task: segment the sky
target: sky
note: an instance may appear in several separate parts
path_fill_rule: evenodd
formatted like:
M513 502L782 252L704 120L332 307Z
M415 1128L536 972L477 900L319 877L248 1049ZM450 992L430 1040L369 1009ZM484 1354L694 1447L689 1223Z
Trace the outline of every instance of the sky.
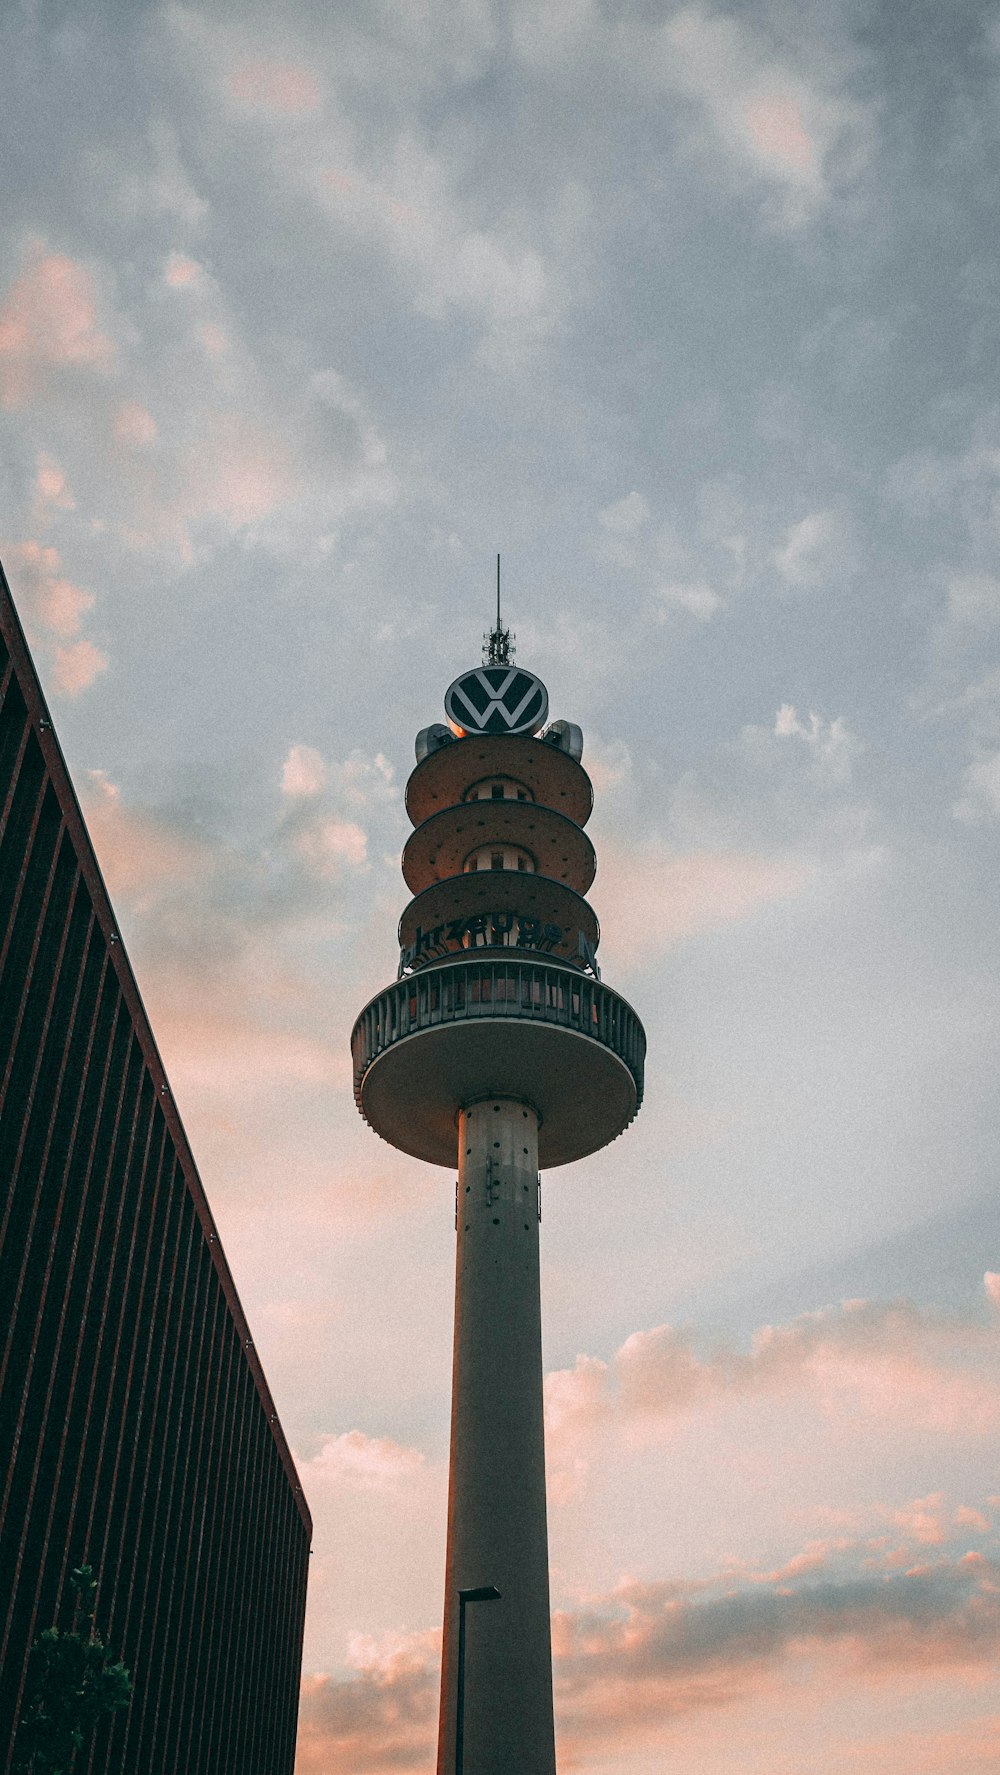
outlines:
M453 1178L384 1146L356 1115L347 1042L357 1011L395 973L405 777L451 678L479 661L499 550L518 660L546 680L553 715L581 724L592 779L604 977L635 1005L648 1029L647 1099L634 1128L603 1153L543 1179L542 1257L557 1741L564 1775L986 1775L1000 1755L1000 1265L996 873L1000 816L1000 262L1000 6L839 0L366 0L199 6L11 0L0 17L4 200L0 217L0 547L130 954L315 1519L297 1775L428 1775L433 1766L444 1549L453 1267Z

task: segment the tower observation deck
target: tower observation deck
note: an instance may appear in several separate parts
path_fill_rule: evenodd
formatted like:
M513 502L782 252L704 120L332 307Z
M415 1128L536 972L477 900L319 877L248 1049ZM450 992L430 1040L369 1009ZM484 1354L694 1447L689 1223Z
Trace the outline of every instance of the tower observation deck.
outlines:
M465 1766L476 1775L555 1775L544 1462L539 1264L540 1168L562 1166L603 1148L629 1125L642 1101L645 1035L633 1008L599 978L599 924L585 897L597 869L586 827L593 799L578 726L548 719L548 696L540 679L514 665L499 615L482 666L458 677L445 695L447 721L421 730L405 800L413 830L402 852L402 874L413 896L399 920L399 976L371 1000L357 1019L352 1038L356 1103L365 1119L387 1142L418 1159L456 1169L457 1260L450 1480L438 1775L455 1775L458 1729L460 1591L495 1585L501 1600L473 1611L466 1632L463 1714Z

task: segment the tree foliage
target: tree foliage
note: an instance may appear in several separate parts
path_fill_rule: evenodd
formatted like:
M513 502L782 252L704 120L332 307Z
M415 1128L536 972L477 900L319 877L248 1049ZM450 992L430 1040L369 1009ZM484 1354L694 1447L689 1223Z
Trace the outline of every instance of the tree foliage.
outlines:
M73 1570L69 1581L76 1595L72 1626L66 1633L54 1627L45 1630L31 1648L25 1703L17 1734L14 1768L18 1775L66 1775L73 1767L77 1753L99 1722L127 1706L132 1693L130 1674L122 1662L108 1663L109 1654L94 1627L97 1581L89 1565Z

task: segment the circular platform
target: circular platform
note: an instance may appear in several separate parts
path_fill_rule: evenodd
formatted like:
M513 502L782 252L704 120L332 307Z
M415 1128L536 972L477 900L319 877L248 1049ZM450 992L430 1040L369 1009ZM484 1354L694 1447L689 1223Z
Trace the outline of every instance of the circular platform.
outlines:
M533 854L540 874L567 885L582 895L589 889L596 872L596 857L590 840L572 819L546 807L526 802L490 800L451 805L427 819L409 836L402 854L402 873L409 889L416 894L440 880L462 874L465 860L473 850L493 844L520 848Z
M529 1102L540 1114L539 1161L544 1169L572 1162L607 1145L630 1124L641 1102L645 1038L640 1021L625 1000L605 986L560 965L485 961L442 965L395 983L371 1001L356 1023L352 1039L356 1100L363 1116L380 1135L402 1151L431 1163L452 1167L456 1162L456 1118L459 1107L492 1093Z
M422 760L410 775L405 794L406 809L413 824L418 826L443 808L457 804L474 783L496 777L511 777L530 790L538 803L562 813L582 827L590 817L593 805L593 792L589 777L581 765L561 749L532 737L503 736L499 737L471 736L445 745Z

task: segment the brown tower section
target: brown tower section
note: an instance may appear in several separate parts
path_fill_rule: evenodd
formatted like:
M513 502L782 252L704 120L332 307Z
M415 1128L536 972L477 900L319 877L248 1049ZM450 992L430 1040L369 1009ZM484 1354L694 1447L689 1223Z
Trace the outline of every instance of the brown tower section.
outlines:
M460 1592L496 1586L500 1600L467 1610L464 1649L464 1752L467 1775L555 1775L545 1493L539 1269L540 1168L565 1164L602 1148L628 1125L641 1103L645 1038L637 1015L598 977L598 922L585 898L597 866L585 827L593 802L578 729L559 721L537 737L548 713L541 681L512 665L499 619L485 666L456 679L445 700L451 726L423 730L405 799L414 830L403 849L403 875L414 897L400 918L400 975L359 1015L352 1038L358 1108L377 1132L403 1151L437 1165L458 1165L456 1291L451 1454L438 1775L455 1775L458 1731Z

